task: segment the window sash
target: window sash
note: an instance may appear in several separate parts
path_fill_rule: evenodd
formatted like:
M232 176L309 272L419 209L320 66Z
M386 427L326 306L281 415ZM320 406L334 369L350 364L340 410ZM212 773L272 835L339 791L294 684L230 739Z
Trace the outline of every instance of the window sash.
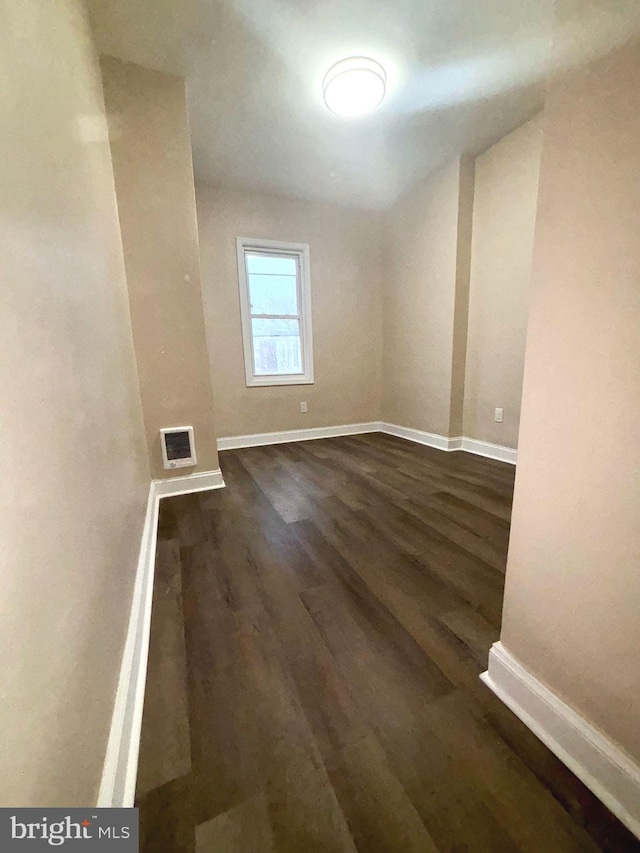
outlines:
M254 356L253 367L253 375L261 377L296 376L304 376L304 372L301 321L294 317L287 317L285 321L295 327L290 331L275 332L270 335L266 330L264 335L260 334L253 326L252 319L252 342L255 350L256 344L260 345L265 338L269 341L266 351L261 352L261 367L266 365L264 359L268 362L273 360L278 361L277 351L287 359L292 359L298 368L286 373L282 371L258 368L258 359Z
M289 319L293 320L295 319L302 320L302 314L258 314L250 313L251 319L282 319L286 320Z

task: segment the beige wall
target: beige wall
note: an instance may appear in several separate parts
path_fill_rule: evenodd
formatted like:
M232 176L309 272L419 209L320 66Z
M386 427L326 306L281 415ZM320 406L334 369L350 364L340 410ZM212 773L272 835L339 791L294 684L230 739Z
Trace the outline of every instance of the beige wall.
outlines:
M518 468L507 575L502 640L508 650L572 706L640 760L640 620L637 613L640 600L640 186L640 46L625 48L554 85L547 96L522 411Z
M99 71L91 44L83 4L77 0L6 0L0 7L1 122L5 132L0 134L0 371L1 403L0 554L2 680L0 758L0 806L93 805L97 795L128 617L149 481L125 280Z
M101 62L109 125L119 214L131 309L131 316L150 460L154 477L180 476L197 471L209 471L218 468L212 394L203 317L199 253L189 129L183 80L104 56ZM193 425L198 461L197 467L167 471L163 469L159 428Z
M476 159L470 294L464 397L464 436L510 447L517 448L532 258L542 140L542 118L538 116L510 134ZM494 422L495 407L504 408L504 423Z
M464 274L458 275L459 252L469 251L459 244L459 229L462 225L461 239L468 247L469 231L465 223L460 221L461 210L470 216L471 171L456 161L432 175L399 201L386 215L386 254L384 300L384 343L382 409L382 420L398 425L445 435L460 422L461 393L453 388L452 375L460 376L460 355L464 353L464 316L467 304ZM462 312L461 322L456 323L456 312Z
M192 53L195 22L196 0L86 0L96 45L99 52L166 73L184 75L189 67L189 58Z
M217 434L237 435L378 420L380 407L381 333L381 234L379 216L340 207L223 190L199 183L197 191L205 312L215 396ZM315 381L313 385L247 388L245 384L235 238L239 236L310 244ZM308 413L300 413L299 402L308 402Z

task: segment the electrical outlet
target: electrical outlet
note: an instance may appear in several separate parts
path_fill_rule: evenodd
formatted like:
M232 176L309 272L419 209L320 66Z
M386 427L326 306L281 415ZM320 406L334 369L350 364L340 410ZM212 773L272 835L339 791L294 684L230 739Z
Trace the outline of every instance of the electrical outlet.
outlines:
M498 423L502 423L503 421L503 408L495 408L494 420Z
M307 403L305 402L301 402L300 405L300 412L302 413L306 413L307 411Z

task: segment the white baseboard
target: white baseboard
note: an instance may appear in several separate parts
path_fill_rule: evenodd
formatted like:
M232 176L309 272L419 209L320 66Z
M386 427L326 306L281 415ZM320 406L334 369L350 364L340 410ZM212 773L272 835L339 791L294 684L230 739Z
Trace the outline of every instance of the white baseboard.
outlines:
M217 447L219 451L326 438L354 435L373 432L381 432L448 452L462 450L478 455L514 464L517 460L517 450L510 448L464 437L449 437L384 422L363 423L255 434L222 437L217 440Z
M158 516L158 499L153 481L150 486L127 632L98 799L97 807L129 807L133 805L137 767L149 641Z
M488 670L479 677L550 749L636 836L640 838L640 767L616 744L570 707L525 668L498 642L490 649Z
M401 426L384 422L380 422L379 427L381 432L408 440L417 443L445 451L450 451L459 449L461 438L452 438L415 429Z
M148 659L158 522L159 502L164 497L224 487L221 471L217 470L151 482L149 492L128 625L97 804L98 807L132 807L134 803Z
M512 448L474 439L463 437L461 440L461 445L459 449L469 452L473 454L513 464L517 463L518 450Z
M380 431L380 424L375 422L322 427L265 433L224 437L217 439L217 447L219 451L310 440L353 435Z
M458 451L465 451L477 455L513 464L517 463L517 450L515 449L465 437L451 437L425 432L419 430L387 423L380 422L380 431L421 444L449 452Z
M154 485L159 498L186 494L220 488L225 485L220 468L213 471L195 473L187 475L154 480Z

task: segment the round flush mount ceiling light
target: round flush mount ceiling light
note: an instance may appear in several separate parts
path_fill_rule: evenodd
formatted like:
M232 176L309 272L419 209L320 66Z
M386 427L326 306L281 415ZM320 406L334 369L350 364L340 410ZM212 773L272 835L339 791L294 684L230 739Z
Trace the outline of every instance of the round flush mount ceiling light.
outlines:
M386 87L386 74L384 68L373 59L364 57L351 57L342 60L333 65L326 74L323 81L323 89L325 104L333 112L341 116L354 117L363 115L375 109L383 100Z

